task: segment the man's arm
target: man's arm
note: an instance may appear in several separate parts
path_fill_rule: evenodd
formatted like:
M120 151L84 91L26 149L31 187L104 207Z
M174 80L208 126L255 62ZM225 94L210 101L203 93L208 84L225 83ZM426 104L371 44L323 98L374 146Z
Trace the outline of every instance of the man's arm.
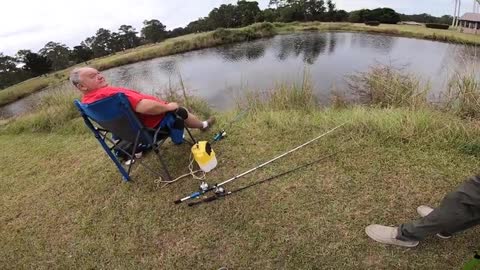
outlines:
M156 115L175 110L179 107L177 103L171 102L173 103L164 104L160 102L154 100L146 99L142 99L137 105L135 109L136 112L138 113L150 115Z

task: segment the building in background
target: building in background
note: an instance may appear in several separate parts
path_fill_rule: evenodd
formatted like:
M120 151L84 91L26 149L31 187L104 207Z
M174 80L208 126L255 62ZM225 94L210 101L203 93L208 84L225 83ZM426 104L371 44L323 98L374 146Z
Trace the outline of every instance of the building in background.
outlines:
M478 34L480 34L480 13L466 13L460 18L459 19L458 26L460 30L461 31L465 33Z

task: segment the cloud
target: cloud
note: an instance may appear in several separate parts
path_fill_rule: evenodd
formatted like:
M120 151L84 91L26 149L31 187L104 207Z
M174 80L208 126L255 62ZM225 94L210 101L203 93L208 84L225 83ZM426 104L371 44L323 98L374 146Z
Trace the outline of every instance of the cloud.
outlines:
M223 4L236 3L237 0L141 0L134 1L128 0L88 0L69 2L61 0L47 0L41 1L29 0L2 1L2 16L0 16L0 51L13 56L19 49L29 49L33 51L37 51L50 41L60 42L72 47L79 44L89 36L93 36L99 28L105 28L116 32L121 24L133 25L140 32L144 20L151 19L158 19L170 29L182 26L186 26L189 22L208 15L210 10ZM364 8L391 7L402 13L430 13L436 15L453 14L453 0L340 0L334 0L339 9L352 10ZM260 8L267 8L269 0L259 0ZM469 1L464 1L464 11L473 8Z

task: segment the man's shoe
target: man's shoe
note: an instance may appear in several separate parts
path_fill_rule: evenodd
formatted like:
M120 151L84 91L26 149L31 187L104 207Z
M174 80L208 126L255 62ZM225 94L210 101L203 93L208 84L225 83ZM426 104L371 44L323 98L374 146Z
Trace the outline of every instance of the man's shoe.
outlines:
M424 217L430 214L434 209L428 206L422 205L417 208L417 213L422 217ZM448 239L452 237L452 235L447 233L440 233L436 234L439 238L446 239Z
M405 247L414 247L418 245L420 241L404 241L396 239L398 228L380 225L374 224L366 227L365 231L368 236L374 240L381 243L395 245Z
M206 128L203 128L200 130L204 131L208 130L211 126L213 126L216 121L216 118L214 116L210 116L206 121L208 124Z

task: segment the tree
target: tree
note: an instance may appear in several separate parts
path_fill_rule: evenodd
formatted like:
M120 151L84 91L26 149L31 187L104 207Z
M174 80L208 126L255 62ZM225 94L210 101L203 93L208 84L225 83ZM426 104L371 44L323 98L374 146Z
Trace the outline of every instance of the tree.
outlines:
M326 3L322 0L307 0L304 5L305 5L305 19L309 21L316 20L325 20L325 13L326 9L324 5ZM335 8L334 4L333 7L333 13L335 9ZM330 13L330 8L329 11Z
M400 14L396 13L393 9L389 8L377 8L367 13L365 19L369 21L378 21L382 23L392 24L396 24L397 23L401 20L400 18Z
M25 63L26 59L26 55L33 52L30 51L32 50L19 50L16 54L15 56L16 62L21 63Z
M123 50L133 48L139 46L140 42L140 38L136 35L139 33L134 30L136 29L129 25L121 25L119 29L118 38L120 45L119 47Z
M327 13L327 20L329 21L333 21L335 20L336 8L335 4L331 1L333 0L328 0L327 3L328 10Z
M17 68L17 64L15 58L4 54L0 52L0 89L4 89L5 88L21 81L25 78L24 74L21 74L21 70Z
M153 20L146 20L143 22L144 26L141 31L141 34L144 39L148 42L153 43L159 42L165 39L167 35L166 28L166 26L164 25L159 21L155 19L151 19Z
M114 43L113 39L112 34L109 30L103 28L99 28L101 29L97 30L96 35L88 38L82 43L85 45L93 51L94 57L101 57L109 54L114 52Z
M25 55L25 65L23 66L24 70L31 72L34 76L39 76L47 73L51 71L52 69L52 64L50 60L46 57L35 53L30 52Z
M366 21L368 19L366 18L370 11L369 9L362 9L360 10L352 11L349 16L348 21L354 23L362 23Z
M335 21L339 22L348 21L349 15L347 11L343 10L338 10L338 12L337 10L335 14L334 21Z
M65 45L57 42L49 41L39 52L39 54L49 59L52 64L53 71L54 70L60 70L65 68L69 66L70 64L69 58L70 56L70 52L69 48Z
M187 30L185 28L179 27L177 28L176 28L168 32L168 37L172 38L175 37L187 34Z
M212 30L218 28L228 28L237 27L241 26L241 15L238 10L237 7L231 4L222 4L221 6L212 10L209 14L202 26L207 30Z
M74 46L70 56L72 61L73 61L76 63L85 62L93 58L94 54L92 50L86 46L84 42L81 43L83 44L76 46Z
M255 19L259 13L261 13L260 9L258 5L258 2L254 1L250 1L240 0L237 3L236 13L239 14L236 16L240 17L240 25L243 26L249 25L255 22Z
M207 31L212 30L211 25L210 27L208 18L200 18L197 20L189 23L186 28L189 33L194 33Z
M279 18L277 10L269 8L262 11L263 15L262 13L263 21L270 22L278 21Z

